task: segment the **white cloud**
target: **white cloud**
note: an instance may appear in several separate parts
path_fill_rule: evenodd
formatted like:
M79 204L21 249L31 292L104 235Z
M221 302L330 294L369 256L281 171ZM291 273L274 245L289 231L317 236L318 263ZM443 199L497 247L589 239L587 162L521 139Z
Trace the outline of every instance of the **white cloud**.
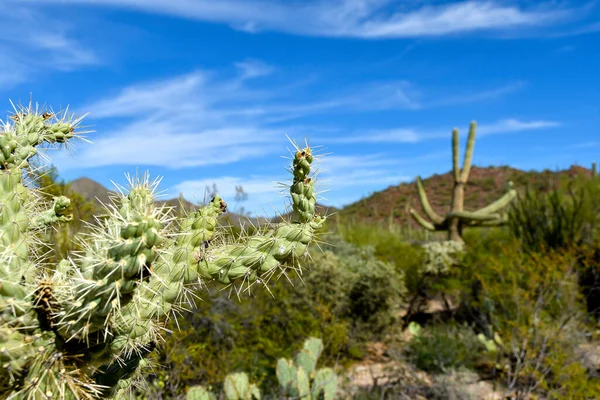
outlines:
M483 125L477 128L477 133L481 135L487 135L516 132L533 130L555 128L562 126L559 122L542 120L526 121L522 121L515 119L505 119L489 125Z
M408 5L392 0L313 0L301 1L249 0L144 0L69 0L70 4L78 3L127 8L146 12L172 15L183 18L230 24L234 28L251 32L270 30L302 35L369 38L400 38L426 36L437 36L450 34L532 27L552 24L571 15L572 11L563 8L540 5L526 8L497 1L465 1L447 4L421 5L408 9ZM25 0L34 3L66 3L59 0Z
M273 67L259 60L250 59L245 61L236 63L235 66L241 71L242 75L242 79L248 79L255 78L272 74L274 71Z

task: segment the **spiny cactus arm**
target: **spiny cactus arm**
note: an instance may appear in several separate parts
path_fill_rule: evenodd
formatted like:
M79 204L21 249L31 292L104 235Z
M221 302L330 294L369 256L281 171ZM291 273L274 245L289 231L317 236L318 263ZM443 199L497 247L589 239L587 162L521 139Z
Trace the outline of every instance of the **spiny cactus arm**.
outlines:
M31 104L27 107L21 106L19 108L15 107L15 113L11 118L14 123L4 123L4 132L0 133L0 169L25 168L29 166L28 160L39 152L36 147L44 142L52 144L65 142L80 134L75 132L77 126L83 118L74 119L65 112L60 115L49 112L40 113Z
M517 191L514 189L510 189L510 190L493 203L487 206L477 210L473 213L480 214L485 214L496 213L504 208L510 204L517 196Z
M291 171L294 178L293 183L290 188L293 209L297 220L291 223L282 223L262 235L253 236L244 243L228 245L215 249L209 248L203 253L196 254L194 262L201 277L216 280L227 286L235 281L247 282L249 285L261 278L261 282L266 282L278 269L284 274L288 268L297 269L299 258L307 254L309 245L315 240L317 232L322 228L326 218L315 215L315 201L314 180L308 176L311 171L311 165L313 157L309 147L296 151Z
M459 182L460 178L461 171L460 166L460 158L459 131L457 127L452 130L452 144L453 166L453 173L455 182Z
M464 222L473 222L475 223L479 221L485 221L496 220L500 218L500 214L483 213L466 211L459 211L457 212L451 212L448 214L448 218L453 218L455 217L459 219Z
M476 131L477 126L475 121L472 121L470 125L467 142L462 171L460 175L460 182L465 183L467 182L471 171L473 153L475 141Z
M415 221L422 227L430 231L437 231L436 226L432 223L423 218L417 211L411 208L410 210L410 214Z
M444 218L442 217L434 211L429 202L427 195L425 191L420 177L417 177L416 181L417 185L418 193L421 205L427 216L434 224L440 224L444 222Z
M501 226L505 225L508 221L508 219L506 215L501 215L497 218L492 220L470 220L466 222L466 226L473 227L490 227Z
M53 197L53 207L38 214L32 219L29 229L42 229L53 224L60 222L68 222L72 221L73 217L71 214L64 214L70 205L70 199L64 196Z
M591 174L592 178L595 178L598 174L598 167L596 162L594 162L592 163Z
M152 265L159 255L159 244L168 235L164 226L171 218L155 206L153 197L158 181L150 183L147 175L131 187L127 196L121 196L120 201L108 208L110 215L94 228L90 241L83 242L84 254L79 260L80 270L76 270L76 275L71 278L72 285L62 296L63 310L52 317L57 329L66 340L74 339L85 341L96 332L104 332L104 336L111 334L113 318L120 313L120 309L130 301L137 286L151 275Z

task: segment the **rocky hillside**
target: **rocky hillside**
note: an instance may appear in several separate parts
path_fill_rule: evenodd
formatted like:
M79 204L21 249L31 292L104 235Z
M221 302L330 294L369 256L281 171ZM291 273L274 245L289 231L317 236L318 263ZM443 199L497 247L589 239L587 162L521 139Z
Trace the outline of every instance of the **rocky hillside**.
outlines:
M505 192L507 183L511 180L517 189L521 191L528 187L543 191L549 190L557 179L566 179L581 174L591 176L591 170L576 165L567 170L555 171L545 170L541 172L533 171L524 171L507 166L497 167L481 167L473 166L465 193L465 206L467 210L474 210L485 206L498 198ZM391 217L394 224L403 225L410 223L416 226L407 212L407 207L410 205L422 213L415 182L408 183L403 183L375 193L341 209L341 210L318 203L317 208L321 214L336 214L344 218L352 218L357 221L369 223L389 223ZM437 174L422 180L432 207L441 214L448 211L450 206L451 192L453 182L451 172ZM71 189L89 200L107 202L111 192L99 183L87 178L81 178L71 182ZM229 224L239 226L243 221L248 222L248 218L231 212L223 216ZM161 202L178 208L181 200L187 210L195 209L196 205L184 199L175 198ZM267 222L265 218L249 218L253 224ZM270 222L279 222L282 217L275 217Z
M556 180L571 178L579 174L591 176L591 170L576 165L567 170L555 171L545 170L541 172L533 171L524 171L507 166L497 167L479 167L473 166L465 193L465 209L470 210L475 210L485 206L494 201L504 194L509 181L513 182L517 190L523 191L528 187L542 191L548 191ZM416 185L414 181L409 183L403 183L375 193L343 208L340 212L341 217L353 218L354 220L369 223L389 222L392 217L394 223L402 226L410 223L416 226L406 209L410 205L425 216L420 204ZM439 213L449 212L452 191L453 179L451 171L444 174L436 174L422 181L431 205Z

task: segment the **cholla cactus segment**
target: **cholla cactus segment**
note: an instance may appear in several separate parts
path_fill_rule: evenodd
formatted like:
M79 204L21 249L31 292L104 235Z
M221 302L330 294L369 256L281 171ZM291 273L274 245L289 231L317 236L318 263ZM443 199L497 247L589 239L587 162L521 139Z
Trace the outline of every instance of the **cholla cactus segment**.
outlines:
M464 251L464 245L462 242L452 241L444 241L440 242L433 242L427 243L422 246L425 251L425 259L420 269L422 274L431 275L443 275L449 273L452 266L457 264L461 255Z
M29 167L29 160L38 153L37 147L45 142L50 144L63 143L75 137L75 130L81 119L70 118L66 113L58 114L47 112L39 113L31 104L27 107L15 107L15 114L11 117L12 123L8 122L4 123L4 131L0 135L0 169L24 168Z
M277 271L299 270L301 261L323 224L325 218L315 215L313 181L309 176L312 159L310 148L298 149L292 168L294 182L291 188L293 206L299 216L298 221L282 223L258 235L232 244L217 232L217 217L227 210L225 202L219 197L176 223L170 208L156 205L155 199L159 180L150 181L147 175L129 181L130 187L118 193L106 207L106 215L95 223L87 239L82 241L80 254L51 266L41 264L39 250L43 244L34 231L58 222L68 222L72 217L66 213L71 202L65 197L56 197L50 205L43 203L40 195L23 183L23 172L42 143L63 143L78 136L75 129L80 120L58 118L52 113L39 113L30 106L19 110L0 132L0 348L0 397L11 399L89 399L123 397L126 389L137 381L148 356L161 341L169 317L176 312L183 312L194 297L194 291L205 281L214 280L227 285L261 280L263 284ZM246 393L258 398L258 389L239 380L230 382L235 390L248 386Z
M53 202L54 202L51 208L37 215L35 219L31 221L32 225L32 228L43 228L49 226L58 222L70 222L73 218L71 214L65 214L66 210L70 207L70 199L64 196L54 197Z
M314 188L314 180L308 176L311 170L311 165L313 161L313 156L309 147L296 152L293 161L293 173L294 179L290 191L293 202L293 209L297 216L300 222L306 223L311 222L315 214L316 196Z

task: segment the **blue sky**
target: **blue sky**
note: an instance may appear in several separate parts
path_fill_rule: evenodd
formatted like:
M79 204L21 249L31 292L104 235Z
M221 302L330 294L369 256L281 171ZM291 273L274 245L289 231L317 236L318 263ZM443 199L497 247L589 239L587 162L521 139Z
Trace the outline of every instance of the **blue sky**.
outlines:
M168 198L181 193L190 200L203 200L205 187L214 184L234 208L235 186L241 184L250 196L243 206L255 215L272 215L285 207L277 182L290 182L284 168L290 145L285 134L301 143L306 138L325 155L320 164L324 204L343 206L392 185L451 169L450 131L457 126L464 138L471 119L480 124L474 159L476 166L509 165L524 169L564 168L574 164L587 165L600 158L600 4L596 1L553 1L291 0L0 0L0 93L8 115L11 100L27 104L29 98L58 110L67 105L77 113L90 112L84 123L95 131L87 136L94 144L78 142L72 151L49 154L65 180L87 176L109 187L127 182L123 173L149 170L152 176L160 176Z

